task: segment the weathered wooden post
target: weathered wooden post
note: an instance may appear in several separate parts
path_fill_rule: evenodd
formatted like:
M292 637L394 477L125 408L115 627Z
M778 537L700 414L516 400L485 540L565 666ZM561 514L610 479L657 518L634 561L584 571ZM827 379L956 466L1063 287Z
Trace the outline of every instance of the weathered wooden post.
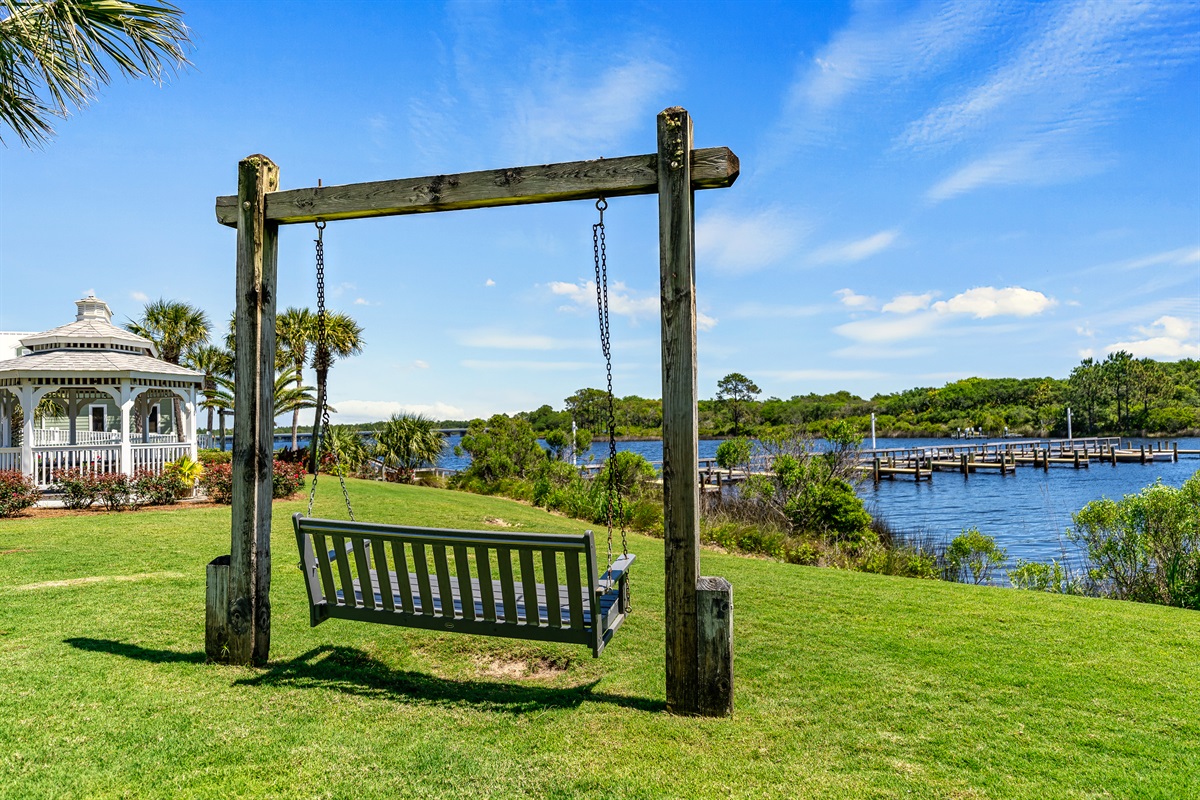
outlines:
M666 699L668 711L678 714L724 716L733 713L732 643L732 590L727 581L699 576L699 530L698 441L694 213L692 179L692 123L689 115L682 108L667 108L657 119L663 379L663 456L666 653Z
M207 596L206 653L210 659L235 664L265 664L270 653L270 541L273 464L273 407L278 224L266 221L266 194L278 188L278 167L264 155L253 155L239 162L237 213L235 407L232 488L231 550L225 564L220 557L209 566L208 581L228 580L223 599L219 587L210 585ZM224 609L212 607L224 599Z

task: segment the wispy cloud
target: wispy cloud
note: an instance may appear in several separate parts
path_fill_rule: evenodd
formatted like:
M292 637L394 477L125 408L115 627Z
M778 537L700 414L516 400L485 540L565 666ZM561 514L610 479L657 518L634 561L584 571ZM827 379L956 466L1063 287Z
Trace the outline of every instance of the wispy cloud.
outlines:
M1105 348L1106 353L1124 350L1140 358L1173 359L1188 358L1195 359L1200 358L1200 326L1196 321L1170 316L1162 316L1148 326L1138 327L1136 332L1143 338L1109 344Z
M455 336L456 341L463 346L493 349L526 350L545 351L571 348L581 346L580 342L543 335L523 333L493 328L484 328L457 332Z
M635 323L643 319L654 319L660 312L660 300L657 295L639 295L631 290L622 282L615 282L609 286L608 297L610 314L626 317ZM560 306L560 310L576 312L586 310L595 313L596 307L596 282L590 281L576 283L553 281L548 284L551 293L568 301L568 305Z
M332 416L336 422L346 424L376 421L386 419L393 414L421 414L436 419L458 419L467 415L461 407L442 402L412 404L390 401L351 399L345 400L337 399L333 403L337 410Z
M738 304L726 315L732 319L791 319L815 316L827 310L825 306L815 305L775 305L751 301Z
M847 288L843 288L834 293L839 299L840 303L848 308L859 310L872 310L876 307L877 303L875 298L857 293L851 289Z
M596 368L595 362L567 361L511 360L483 360L467 359L459 363L465 368L475 370L493 371L497 370L508 371L553 372L563 371L592 370Z
M130 293L130 298L135 301L144 303L149 302L150 299L148 295L143 292L139 291L134 291Z
M779 262L793 253L796 245L808 234L808 224L776 208L770 208L754 213L711 212L701 217L696 224L696 246L698 263L702 266L712 265L717 271L728 274L743 274L755 271Z
M896 241L898 234L896 229L882 231L861 239L827 245L816 250L811 256L812 260L818 263L851 263L858 262L884 251L891 247Z
M966 317L985 319L999 316L1026 317L1038 315L1056 306L1058 301L1039 292L1019 287L976 287L956 295L947 300L931 303L935 293L899 295L881 309L882 315L852 321L836 326L833 332L857 342L875 345L890 345L906 340L927 337L939 332L952 319Z

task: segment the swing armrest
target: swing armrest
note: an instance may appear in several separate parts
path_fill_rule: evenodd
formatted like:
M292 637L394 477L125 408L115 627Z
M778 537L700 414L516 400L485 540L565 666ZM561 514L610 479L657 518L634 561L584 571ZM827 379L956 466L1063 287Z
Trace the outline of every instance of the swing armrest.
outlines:
M600 584L595 591L598 596L606 594L610 591L618 591L621 582L625 580L627 570L636 558L632 553L618 557L614 560L610 571L603 572L599 577ZM609 589L610 575L612 585Z

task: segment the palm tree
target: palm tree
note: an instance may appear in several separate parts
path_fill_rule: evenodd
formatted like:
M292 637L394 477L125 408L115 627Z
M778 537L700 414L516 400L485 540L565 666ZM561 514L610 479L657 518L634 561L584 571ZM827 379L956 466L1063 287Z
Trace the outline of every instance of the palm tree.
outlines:
M313 358L313 365L316 371L318 408L323 408L327 402L327 381L328 371L338 356L344 358L361 353L365 343L362 337L363 328L348 315L340 312L328 312L326 318L326 342L327 350L324 359L319 347ZM319 414L314 417L312 441L319 441L321 420ZM310 473L315 473L317 466L317 457L316 448L312 450L309 467Z
M189 65L185 54L190 45L190 31L182 20L182 11L166 3L153 5L119 0L0 0L0 12L6 12L0 22L0 118L28 148L44 144L53 136L52 118L66 118L71 108L81 109L96 96L98 88L111 82L110 68L129 78L146 76L161 84L164 74Z
M217 378L219 376L225 377L231 374L233 369L233 359L230 351L211 345L202 345L191 350L184 358L185 366L205 374L203 389L205 399L200 405L208 411L207 430L211 435L213 427L213 416L215 411L221 408L223 402Z
M178 366L185 354L207 343L209 329L209 320L203 310L180 301L168 301L161 298L145 305L141 320L130 322L125 327L130 331L151 340L156 346L160 358ZM173 413L178 440L183 441L182 401L176 395L173 399Z
M317 317L307 308L288 307L285 312L276 318L276 362L277 369L289 364L295 371L297 387L303 384L302 371L310 356L310 352L315 342L317 331ZM296 451L298 444L299 408L293 412L292 427L292 449Z
M299 409L315 408L316 402L312 386L295 385L295 370L289 366L277 372L274 382L274 394L273 417L279 417ZM232 376L223 375L214 377L218 386L215 392L215 399L223 405L219 407L236 414L234 380Z
M332 453L336 447L337 458L345 473L357 474L361 469L371 454L361 437L353 427L344 425L330 427L324 434L321 444L321 456Z
M444 436L435 426L434 421L419 414L393 414L377 433L375 454L383 461L384 465L398 469L405 479L411 479L414 470L426 463L436 463L444 448Z

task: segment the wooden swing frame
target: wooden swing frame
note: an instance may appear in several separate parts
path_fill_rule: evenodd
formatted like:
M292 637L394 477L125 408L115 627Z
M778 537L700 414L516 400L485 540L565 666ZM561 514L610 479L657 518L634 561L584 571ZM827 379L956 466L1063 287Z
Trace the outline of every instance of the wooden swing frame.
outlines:
M217 222L237 229L235 403L232 500L231 553L209 563L206 608L206 651L211 661L263 665L269 659L273 435L273 385L276 338L275 323L279 225L648 194L659 195L662 337L666 680L666 710L676 714L726 716L733 712L732 586L723 578L700 577L694 191L730 187L739 175L739 159L727 148L693 149L693 126L688 112L676 106L657 116L657 153L643 155L407 179L279 191L279 169L267 156L253 154L238 163L238 195L216 198Z

